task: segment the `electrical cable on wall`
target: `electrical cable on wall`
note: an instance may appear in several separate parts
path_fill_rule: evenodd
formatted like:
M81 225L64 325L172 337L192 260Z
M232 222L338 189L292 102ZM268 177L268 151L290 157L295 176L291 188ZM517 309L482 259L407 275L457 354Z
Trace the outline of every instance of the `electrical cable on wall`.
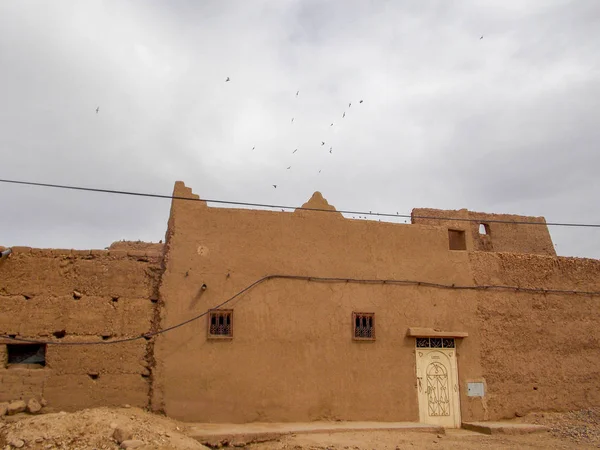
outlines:
M344 210L334 210L314 208L296 207L281 205L275 205L247 202L241 202L221 200L183 197L168 195L145 193L126 191L83 187L13 180L0 179L0 182L41 187L47 187L92 192L158 198L176 200L197 201L210 203L240 206L246 206L290 210L301 210L334 213L351 214L369 216L402 218L432 220L486 223L498 223L518 225L537 225L571 227L577 227L600 228L600 224L578 223L540 222L518 221L484 218L459 218L427 216L415 216L408 214L400 214L384 213Z
M468 290L512 290L516 292L551 294L600 296L600 291L585 291L556 289L534 288L504 285L483 285L473 286L449 285L422 281L387 279L364 279L333 277L323 277L292 275L268 275L255 281L215 307L191 318L177 324L158 331L150 332L138 336L110 341L86 342L74 342L46 341L22 338L6 335L0 335L0 338L8 339L14 341L36 344L57 345L109 345L135 341L143 339L148 340L155 336L180 328L205 316L212 310L218 309L229 303L254 287L266 281L273 279L299 280L313 282L377 284L395 286L416 286L443 289Z

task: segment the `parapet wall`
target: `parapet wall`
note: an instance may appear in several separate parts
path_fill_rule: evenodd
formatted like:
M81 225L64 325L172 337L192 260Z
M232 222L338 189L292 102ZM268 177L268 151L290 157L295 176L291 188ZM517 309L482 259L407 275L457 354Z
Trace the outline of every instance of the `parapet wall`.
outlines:
M466 239L466 250L473 251L506 252L556 256L556 252L545 221L544 217L536 217L502 214L492 214L469 211L465 209L457 210L444 210L421 208L417 208L412 211L412 223L447 227L449 229L464 230ZM466 220L450 220L445 218L454 218ZM516 224L502 222L526 222Z
M2 309L0 316L0 334L20 338L55 342L59 344L46 346L46 366L34 369L31 365L8 365L8 345L16 345L17 341L0 338L0 402L22 398L45 398L50 408L69 410L90 407L128 404L143 407L148 405L152 364L152 341L140 339L125 343L105 345L115 340L139 336L153 329L158 306L158 286L162 269L162 251L156 249L144 250L87 250L33 249L15 246L11 255L0 263L0 302ZM95 343L94 345L74 346L61 344L74 341Z

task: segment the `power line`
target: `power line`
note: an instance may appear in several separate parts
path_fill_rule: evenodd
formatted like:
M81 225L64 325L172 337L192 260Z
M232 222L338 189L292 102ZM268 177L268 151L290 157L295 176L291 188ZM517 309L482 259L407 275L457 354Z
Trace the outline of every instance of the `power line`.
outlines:
M158 331L150 332L138 336L110 341L84 342L68 342L35 340L0 334L0 338L21 342L52 345L110 345L151 338L184 326L205 316L212 310L218 309L227 304L258 285L272 279L282 279L302 281L332 283L354 283L375 284L395 286L416 286L443 289L484 291L495 290L511 290L518 292L573 295L600 296L600 291L587 291L556 289L533 288L505 285L477 285L471 286L450 284L452 285L422 281L389 279L365 279L334 277L322 277L291 275L281 275L276 274L265 276L253 282L220 304L193 317L177 324Z
M361 215L383 217L391 217L417 219L451 221L497 223L521 225L539 225L550 226L579 227L600 228L600 224L570 223L514 221L497 219L481 218L461 218L426 216L419 216L407 214L400 214L384 213L344 210L332 210L316 208L296 207L281 205L275 205L247 202L241 202L221 200L183 197L168 195L144 193L128 191L94 188L75 186L23 181L0 179L0 182L6 183L73 190L136 196L177 200L196 201L219 204L242 206L247 206L277 209L299 210L323 212Z

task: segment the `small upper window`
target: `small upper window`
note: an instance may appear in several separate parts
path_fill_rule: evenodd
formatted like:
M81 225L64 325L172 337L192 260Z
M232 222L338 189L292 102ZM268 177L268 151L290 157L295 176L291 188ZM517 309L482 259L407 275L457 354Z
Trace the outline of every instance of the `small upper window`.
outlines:
M8 365L28 365L32 368L44 367L46 364L45 358L46 354L46 344L6 344L8 359L7 361Z
M490 235L490 229L488 224L482 223L479 226L479 234L482 235Z
M355 340L375 340L375 326L374 313L361 313L353 312L353 336Z
M466 245L465 230L456 230L448 229L449 241L449 250L466 250Z
M209 312L209 325L208 334L209 338L233 338L233 310L213 310Z

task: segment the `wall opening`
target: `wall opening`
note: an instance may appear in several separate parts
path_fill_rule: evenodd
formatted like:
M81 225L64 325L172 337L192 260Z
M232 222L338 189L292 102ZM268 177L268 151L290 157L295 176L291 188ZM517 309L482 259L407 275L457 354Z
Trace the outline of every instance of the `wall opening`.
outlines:
M353 336L355 340L375 340L375 328L374 313L363 313L353 312Z
M466 239L464 230L456 230L448 229L449 239L449 250L466 250Z
M490 235L490 230L489 225L485 223L481 223L479 226L479 234L482 235Z
M8 356L7 365L30 365L30 368L45 367L46 363L46 344L7 344L7 352Z
M209 321L208 334L209 338L229 338L233 337L233 310L214 310L209 312Z

